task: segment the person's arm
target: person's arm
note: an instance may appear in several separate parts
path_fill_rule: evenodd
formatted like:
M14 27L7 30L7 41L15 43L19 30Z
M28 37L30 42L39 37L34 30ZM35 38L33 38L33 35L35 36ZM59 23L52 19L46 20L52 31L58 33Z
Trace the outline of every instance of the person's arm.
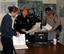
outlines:
M52 29L54 30L58 29L57 28L60 24L60 19L57 15L55 18L55 23L56 21L55 27Z
M9 16L8 16L4 18L4 21L3 26L6 33L10 36L16 35L16 33L12 28L12 21Z

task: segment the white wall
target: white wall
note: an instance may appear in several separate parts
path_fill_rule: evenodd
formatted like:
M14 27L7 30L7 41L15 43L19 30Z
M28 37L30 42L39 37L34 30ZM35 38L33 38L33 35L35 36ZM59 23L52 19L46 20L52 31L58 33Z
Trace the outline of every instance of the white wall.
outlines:
M4 15L5 15L6 13L5 13L5 10L7 10L7 8L9 5L14 5L17 6L18 0L0 0L0 24L1 24L1 21ZM4 6L2 7L2 6ZM14 4L13 4L14 3ZM4 8L3 8L4 7Z
M42 1L43 3L52 4L56 4L56 0L30 0L31 1ZM28 1L30 1L28 0L26 0Z
M56 4L56 0L43 0L43 3L52 4Z

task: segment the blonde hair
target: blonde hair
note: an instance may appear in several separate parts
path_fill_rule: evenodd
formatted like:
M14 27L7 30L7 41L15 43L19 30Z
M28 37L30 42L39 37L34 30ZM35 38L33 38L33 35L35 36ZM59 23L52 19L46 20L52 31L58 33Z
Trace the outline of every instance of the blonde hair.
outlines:
M28 7L24 7L21 9L19 10L22 11L27 10L28 13L30 9Z

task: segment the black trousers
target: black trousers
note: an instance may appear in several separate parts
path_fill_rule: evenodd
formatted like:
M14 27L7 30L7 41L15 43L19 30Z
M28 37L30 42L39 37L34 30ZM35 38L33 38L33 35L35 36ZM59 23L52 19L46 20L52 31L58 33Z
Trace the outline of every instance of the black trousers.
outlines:
M3 47L3 49L2 54L13 54L13 50L14 50L12 38L8 37L2 37L1 40Z

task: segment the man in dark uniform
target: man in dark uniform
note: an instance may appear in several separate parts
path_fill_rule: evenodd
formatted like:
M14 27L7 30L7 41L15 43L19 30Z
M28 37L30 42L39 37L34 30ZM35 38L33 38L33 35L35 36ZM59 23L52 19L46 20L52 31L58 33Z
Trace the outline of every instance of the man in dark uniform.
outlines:
M16 20L15 21L15 27L14 25L15 30L19 31L21 33L25 33L25 31L27 31L31 29L34 24L35 26L35 20L34 22L33 17L32 19L29 15L29 8L25 7L22 9L22 11L21 15L17 16Z
M29 30L35 25L36 21L35 22L34 18L30 17L29 14L29 8L25 7L22 9L22 11L21 15L20 15L16 18L14 27L16 31L21 32L19 33L24 33ZM30 40L29 41L30 43L32 38L33 39L32 37L34 36L26 35L26 39Z

